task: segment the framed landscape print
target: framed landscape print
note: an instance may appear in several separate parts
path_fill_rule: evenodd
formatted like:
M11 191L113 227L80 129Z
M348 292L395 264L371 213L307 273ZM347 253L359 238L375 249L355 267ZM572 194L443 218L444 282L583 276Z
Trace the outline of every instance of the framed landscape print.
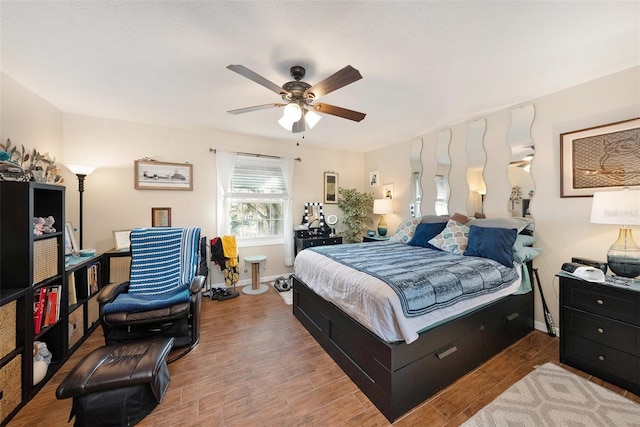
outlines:
M135 189L144 190L178 190L193 191L192 164L184 163L171 163L148 160L135 160Z
M626 187L640 187L640 118L633 119L560 134L561 152L561 197L582 197L593 196L594 191L603 191Z

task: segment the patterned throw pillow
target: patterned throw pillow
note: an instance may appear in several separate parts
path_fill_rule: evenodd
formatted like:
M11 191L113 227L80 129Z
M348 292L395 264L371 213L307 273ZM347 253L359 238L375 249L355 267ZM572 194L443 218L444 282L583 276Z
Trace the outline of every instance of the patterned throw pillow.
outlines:
M444 251L462 255L466 249L468 244L469 227L454 220L450 219L442 232L429 241L429 243L439 249Z
M405 221L399 225L394 235L389 240L397 242L408 243L413 238L417 225L421 223L421 218L415 218Z

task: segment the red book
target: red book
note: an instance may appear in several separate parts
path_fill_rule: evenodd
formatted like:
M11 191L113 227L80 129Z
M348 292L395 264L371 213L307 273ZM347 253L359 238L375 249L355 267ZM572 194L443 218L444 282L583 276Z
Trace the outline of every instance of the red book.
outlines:
M34 330L35 334L40 333L42 325L43 315L45 307L46 289L43 287L33 295L35 299L34 304Z
M57 317L57 297L58 291L56 287L48 289L46 301L47 300L44 326L49 326L55 324Z

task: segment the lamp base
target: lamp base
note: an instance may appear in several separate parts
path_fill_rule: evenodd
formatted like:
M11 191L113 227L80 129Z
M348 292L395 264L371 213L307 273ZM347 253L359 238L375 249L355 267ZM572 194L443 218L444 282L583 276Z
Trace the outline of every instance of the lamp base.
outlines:
M633 278L640 275L640 248L633 239L631 229L622 227L620 230L617 241L610 247L607 253L607 260L610 270L617 275L622 277Z

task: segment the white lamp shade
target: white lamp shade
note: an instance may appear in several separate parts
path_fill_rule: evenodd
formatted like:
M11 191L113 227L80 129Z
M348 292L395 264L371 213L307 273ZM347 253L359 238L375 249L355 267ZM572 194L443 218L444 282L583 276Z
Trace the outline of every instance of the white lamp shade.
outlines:
M285 114L283 117L278 120L278 123L285 129L289 131L293 130L292 129L293 124L295 121L289 119Z
M625 225L640 225L640 191L626 188L619 191L606 191L594 193L590 221L591 223Z
M373 209L373 213L376 214L381 214L381 215L394 213L393 212L392 203L392 199L375 199L374 202Z
M290 103L284 107L284 117L293 122L300 120L302 116L302 111L299 105L298 105L294 103Z
M312 111L306 110L305 113L305 120L311 130L319 121L320 121L321 117L320 115Z
M97 170L97 166L85 164L77 163L71 163L63 162L64 165L73 173L77 175L88 175L92 173L96 168Z

